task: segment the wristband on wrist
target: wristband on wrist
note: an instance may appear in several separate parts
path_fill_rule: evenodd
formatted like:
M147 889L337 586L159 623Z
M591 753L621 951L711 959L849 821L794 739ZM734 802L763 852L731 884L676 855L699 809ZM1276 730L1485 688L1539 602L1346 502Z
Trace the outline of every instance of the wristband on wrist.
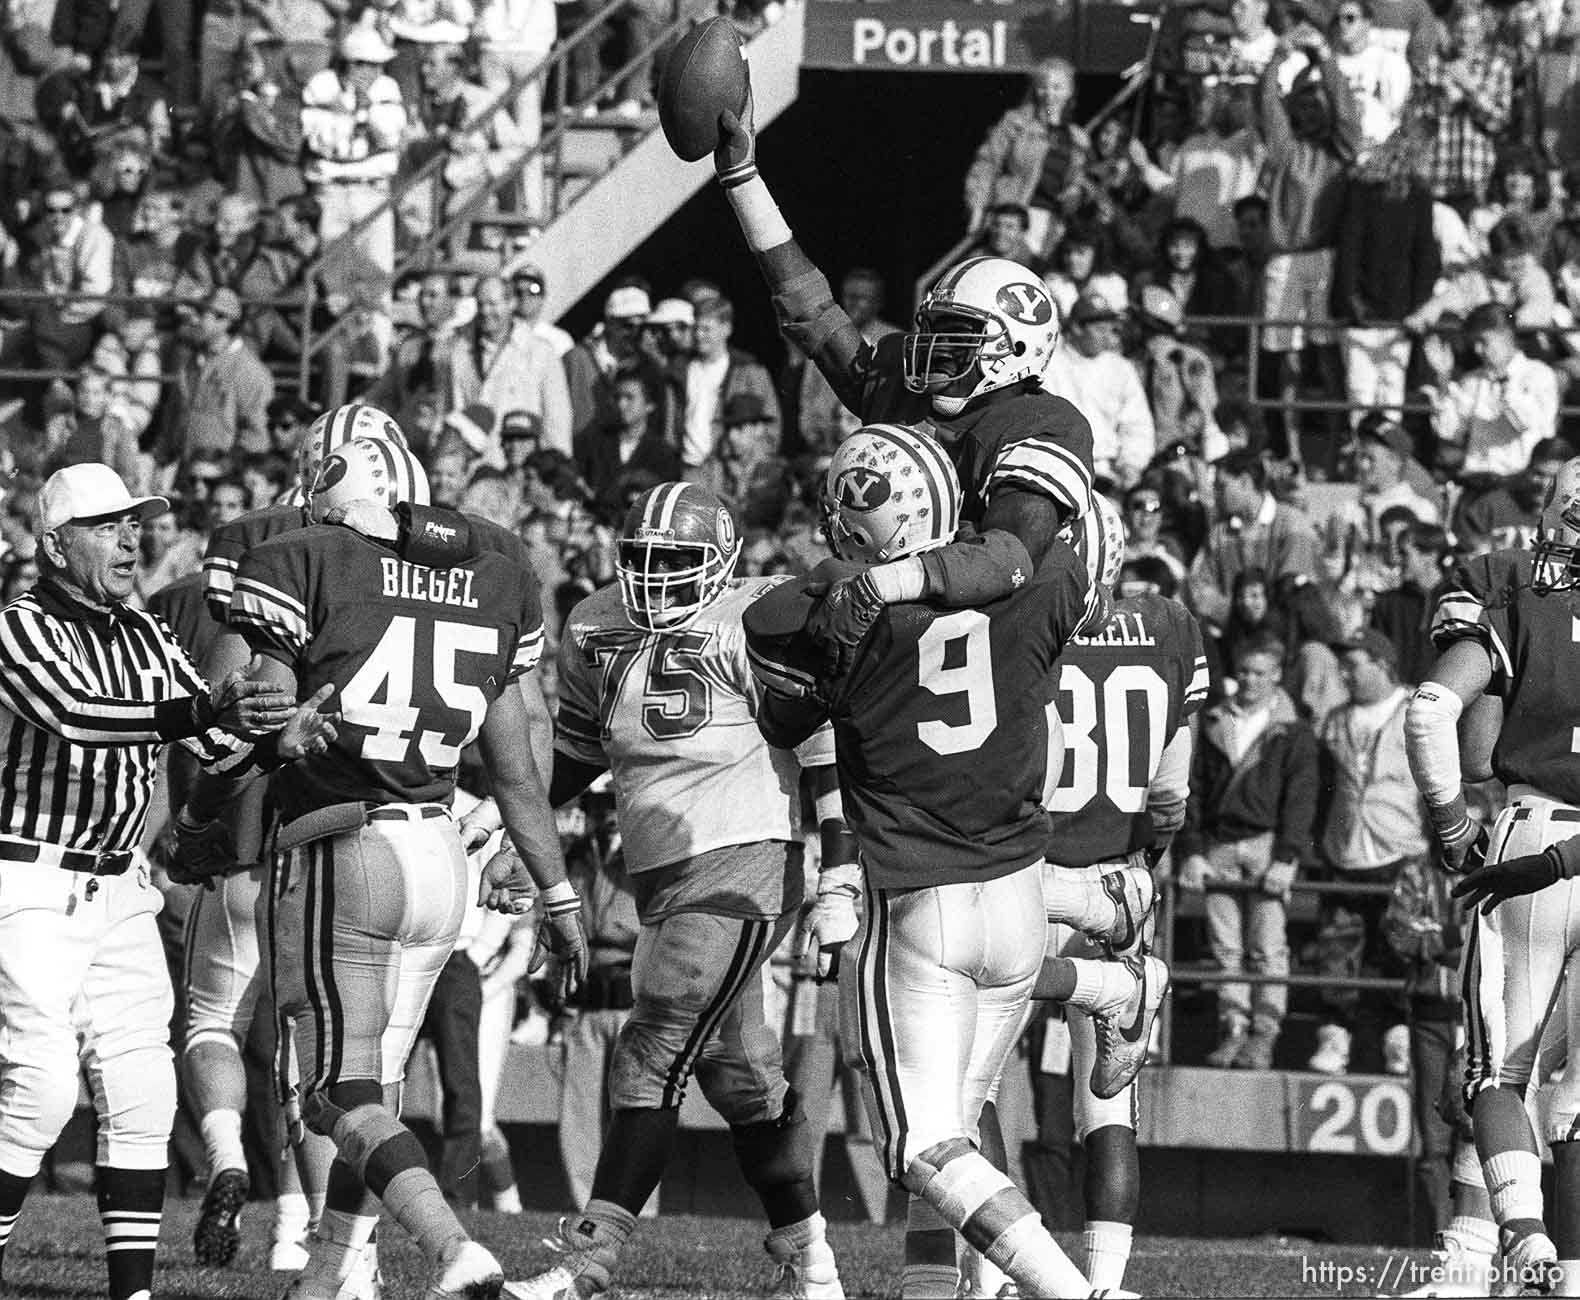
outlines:
M563 915L580 909L580 899L574 887L568 880L563 880L541 891L540 897L546 914L552 917Z
M748 164L744 169L738 168L720 174L719 180L735 213L748 245L755 252L761 252L789 242L792 237L788 225L764 183L757 174L755 164Z
M919 600L924 593L926 577L920 556L911 556L868 569L867 575L879 597L885 605L902 603Z

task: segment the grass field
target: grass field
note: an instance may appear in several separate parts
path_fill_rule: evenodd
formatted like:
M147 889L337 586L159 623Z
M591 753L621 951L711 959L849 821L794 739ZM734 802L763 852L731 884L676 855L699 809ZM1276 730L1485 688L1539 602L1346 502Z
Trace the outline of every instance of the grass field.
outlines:
M1227 1240L1144 1238L1137 1243L1125 1285L1148 1296L1321 1296L1390 1293L1422 1284L1425 1253L1321 1245L1278 1238ZM761 1227L754 1220L680 1216L642 1222L620 1278L620 1294L631 1299L765 1295L772 1275L760 1247ZM53 1300L104 1295L100 1229L92 1200L88 1195L56 1196L34 1195L7 1251L3 1295ZM155 1300L276 1300L285 1283L265 1270L268 1206L255 1206L244 1220L246 1240L236 1268L206 1271L191 1264L190 1239L198 1202L171 1202L164 1223ZM900 1228L837 1224L830 1229L848 1296L897 1296L902 1236ZM510 1277L528 1276L550 1259L540 1240L554 1225L554 1216L532 1213L520 1216L476 1215L471 1223L475 1235L497 1253ZM397 1227L383 1232L381 1250L388 1300L420 1297L424 1278L421 1260ZM1078 1252L1079 1242L1065 1239L1066 1247Z

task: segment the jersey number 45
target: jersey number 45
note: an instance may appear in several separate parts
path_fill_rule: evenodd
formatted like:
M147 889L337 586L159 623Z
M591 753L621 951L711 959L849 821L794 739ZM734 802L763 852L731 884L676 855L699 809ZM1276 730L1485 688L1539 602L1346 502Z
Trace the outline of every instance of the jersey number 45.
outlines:
M363 731L361 757L372 762L406 763L418 755L432 768L454 768L459 761L461 749L474 740L485 719L490 701L483 685L497 685L491 674L499 672L500 628L400 615L393 617L380 642L341 691L342 718Z

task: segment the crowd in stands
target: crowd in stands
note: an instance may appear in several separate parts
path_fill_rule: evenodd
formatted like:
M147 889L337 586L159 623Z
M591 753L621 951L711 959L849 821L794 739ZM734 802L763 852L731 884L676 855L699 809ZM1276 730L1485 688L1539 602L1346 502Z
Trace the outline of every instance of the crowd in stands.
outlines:
M1448 1016L1452 933L1425 941L1434 914L1421 809L1403 762L1403 700L1430 663L1430 598L1454 558L1531 540L1546 488L1579 436L1565 411L1580 373L1580 125L1570 85L1580 46L1580 6L1565 0L1200 0L1167 6L1148 95L1086 131L1071 121L1075 71L1058 58L1043 63L964 169L963 218L980 251L1019 259L1045 279L1065 326L1047 381L1091 420L1100 487L1121 504L1131 543L1120 594L1151 591L1186 601L1207 630L1216 688L1202 730L1190 817L1173 859L1181 887L1203 894L1204 949L1224 972L1288 973L1291 886L1322 875L1388 888L1322 903L1310 963L1329 974L1408 973L1420 1021ZM321 408L359 398L394 414L428 467L433 497L519 530L535 556L553 634L576 599L613 578L612 541L626 504L654 481L701 480L736 510L745 540L741 572L807 572L821 556L815 490L833 447L857 425L815 370L795 355L778 372L732 345L733 305L705 278L619 282L585 339L541 319L550 267L532 264L528 226L542 202L530 168L453 262L391 283L395 250L505 171L541 128L536 86L501 104L500 91L551 48L555 16L543 0L401 0L357 14L335 0L159 5L159 21L201 33L188 49L167 41L160 81L138 58L147 0L8 0L0 76L0 267L19 296L0 301L0 364L41 371L0 408L9 495L0 522L7 596L31 581L30 516L36 484L61 464L103 459L135 487L171 492L180 509L145 532L141 596L191 569L210 529L288 488L298 436ZM1230 984L1220 989L1212 1065L1268 1068L1288 1009L1280 987ZM890 331L878 271L840 267L839 299L869 340ZM392 181L443 155L428 190L386 212L322 264L318 254L390 194ZM1328 997L1314 1068L1346 1069L1358 999ZM309 310L341 327L311 363L308 392L288 388ZM633 0L605 51L617 67L660 19ZM640 118L650 102L652 70L642 64L611 91L616 114ZM1394 1003L1379 1011L1385 1068L1404 1074L1410 1048ZM601 68L592 42L569 74L589 92ZM120 294L107 306L58 293ZM561 25L592 9L560 4Z

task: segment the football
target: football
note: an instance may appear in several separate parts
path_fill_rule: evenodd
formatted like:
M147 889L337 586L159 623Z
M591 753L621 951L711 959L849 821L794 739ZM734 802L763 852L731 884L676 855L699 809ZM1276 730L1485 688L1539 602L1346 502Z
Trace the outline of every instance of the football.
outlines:
M725 110L739 113L745 105L748 86L746 61L736 29L728 18L714 17L697 25L679 41L666 62L658 94L660 124L673 151L685 162L699 161L714 151L718 142L718 116Z

